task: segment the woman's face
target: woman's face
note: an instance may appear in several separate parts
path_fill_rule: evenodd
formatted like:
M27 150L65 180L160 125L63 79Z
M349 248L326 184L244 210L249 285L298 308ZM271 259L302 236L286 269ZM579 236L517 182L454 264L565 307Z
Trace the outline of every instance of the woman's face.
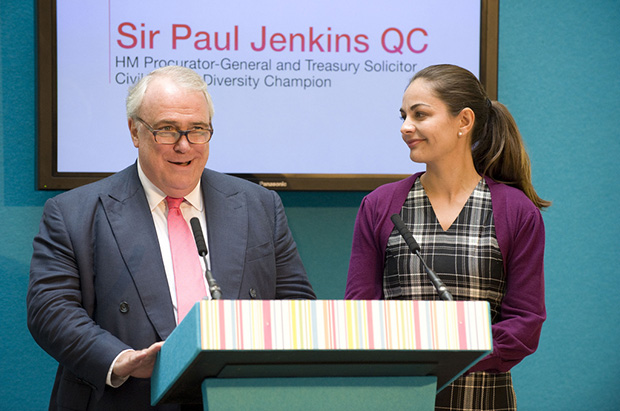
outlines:
M402 106L400 111L403 122L401 129L402 138L409 148L411 161L429 164L458 154L462 148L462 136L459 136L460 116L453 116L443 101L436 97L430 84L425 79L418 79L409 85L403 96Z

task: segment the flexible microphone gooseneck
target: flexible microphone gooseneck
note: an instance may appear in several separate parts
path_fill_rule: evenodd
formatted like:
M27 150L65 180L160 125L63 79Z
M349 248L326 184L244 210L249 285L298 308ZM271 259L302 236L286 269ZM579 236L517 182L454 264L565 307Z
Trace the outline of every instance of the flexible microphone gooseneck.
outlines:
M391 219L394 225L407 244L411 252L418 256L423 265L431 283L433 284L440 298L445 301L453 301L453 297L444 284L434 271L430 268L420 254L420 246L414 238L410 230L406 226L399 214L392 214Z
M205 268L205 275L209 288L210 294L213 299L221 299L221 291L208 267L208 262L206 257L208 253L206 244L201 227L200 220L196 217L190 218L190 223L195 240L199 255L204 258Z

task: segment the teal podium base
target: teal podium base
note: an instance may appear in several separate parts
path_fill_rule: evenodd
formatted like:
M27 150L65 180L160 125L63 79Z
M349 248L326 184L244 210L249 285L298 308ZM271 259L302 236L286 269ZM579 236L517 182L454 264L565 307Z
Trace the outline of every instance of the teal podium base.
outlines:
M335 409L375 410L400 409L419 411L433 411L438 379L434 376L422 377L322 377L300 378L206 378L202 384L204 411L235 410L314 410L321 411Z

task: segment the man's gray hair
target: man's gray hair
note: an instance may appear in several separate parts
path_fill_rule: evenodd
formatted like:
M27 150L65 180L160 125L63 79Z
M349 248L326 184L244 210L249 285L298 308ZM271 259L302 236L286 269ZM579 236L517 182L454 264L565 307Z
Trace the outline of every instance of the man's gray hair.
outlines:
M135 119L138 115L143 99L145 93L150 82L154 79L160 77L165 77L171 79L179 86L184 89L191 90L200 91L205 95L211 119L214 113L212 100L207 90L207 85L200 75L191 69L179 66L167 66L155 70L143 77L129 90L126 102L126 106L127 118L131 118Z

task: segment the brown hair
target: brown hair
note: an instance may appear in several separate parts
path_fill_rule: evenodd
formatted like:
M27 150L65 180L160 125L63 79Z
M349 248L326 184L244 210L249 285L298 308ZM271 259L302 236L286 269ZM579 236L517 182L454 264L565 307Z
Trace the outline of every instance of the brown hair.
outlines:
M534 190L531 180L531 164L520 133L514 119L506 107L497 101L493 102L489 100L482 84L471 72L458 66L443 64L428 67L420 71L411 79L410 84L419 79L424 79L433 87L435 95L443 101L454 116L458 115L464 108L468 107L475 113L475 120L472 132L472 156L477 172L498 182L513 186L523 191L530 200L540 209L551 206L551 202L541 199Z

